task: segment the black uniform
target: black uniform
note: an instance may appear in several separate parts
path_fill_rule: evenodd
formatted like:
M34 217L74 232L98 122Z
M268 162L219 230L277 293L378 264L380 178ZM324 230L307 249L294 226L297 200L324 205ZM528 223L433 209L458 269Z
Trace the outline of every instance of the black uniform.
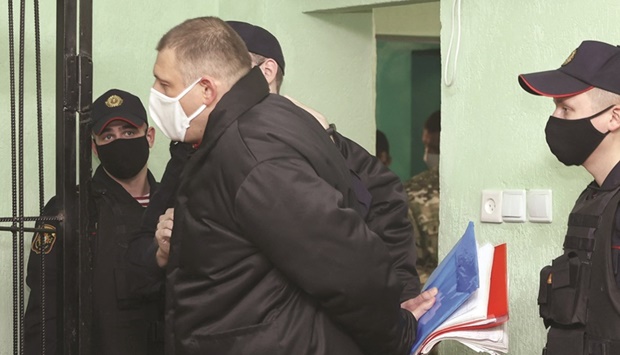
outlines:
M93 240L94 255L93 262L93 354L120 355L158 354L163 352L163 343L153 337L162 311L161 305L154 301L132 295L130 288L134 280L128 271L126 255L129 239L138 227L145 209L99 166L93 177L92 184L92 195L95 210L91 212L96 222L96 233ZM41 251L42 249L45 271L45 314L46 354L56 354L57 346L56 342L57 282L57 268L62 242L61 237L55 233L36 233L33 239L33 245L28 264L27 284L31 289L25 316L25 355L41 354ZM59 213L56 198L52 198L45 207L44 214L52 216ZM149 171L148 179L152 195L158 186ZM57 223L45 222L37 225L56 229Z
M618 206L620 199L620 163L611 171L600 188L594 181L581 194L569 217L568 228L564 243L564 253L541 271L541 283L538 299L540 314L549 330L546 346L543 353L547 355L603 355L620 353L620 291L617 280L619 276L618 268L619 230L620 210Z

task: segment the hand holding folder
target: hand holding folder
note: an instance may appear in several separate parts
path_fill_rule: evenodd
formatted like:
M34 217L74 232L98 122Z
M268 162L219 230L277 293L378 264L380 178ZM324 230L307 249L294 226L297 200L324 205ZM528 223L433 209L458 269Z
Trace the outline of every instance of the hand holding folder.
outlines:
M464 235L432 274L424 288L438 287L439 291L435 305L423 316L419 319L416 340L412 350L413 355L428 353L434 345L443 340L456 340L477 351L495 354L499 352L508 353L508 338L507 331L508 309L506 245L504 244L494 247L488 244L478 249L471 221Z

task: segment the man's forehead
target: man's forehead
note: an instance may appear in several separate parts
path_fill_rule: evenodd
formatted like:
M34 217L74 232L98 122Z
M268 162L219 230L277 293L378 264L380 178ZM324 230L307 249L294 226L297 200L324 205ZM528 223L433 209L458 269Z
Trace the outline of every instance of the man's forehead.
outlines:
M588 97L586 92L575 95L563 97L554 97L552 101L556 104L568 104L581 102L584 99Z
M129 129L135 129L139 128L132 123L123 118L119 117L111 120L107 123L106 124L101 131L102 133L113 130L114 128Z
M166 48L159 51L153 69L153 73L155 77L161 80L171 80L175 77L181 76L180 75L174 49Z

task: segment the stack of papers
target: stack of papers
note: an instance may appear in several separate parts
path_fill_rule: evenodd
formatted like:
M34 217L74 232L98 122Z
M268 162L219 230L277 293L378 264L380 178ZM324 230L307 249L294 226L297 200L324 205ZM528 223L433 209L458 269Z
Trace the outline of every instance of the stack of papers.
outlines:
M508 352L508 334L507 330L508 312L508 293L506 244L494 246L488 243L478 248L474 233L473 222L470 222L464 235L432 274L425 285L424 290L434 287L438 288L435 305L419 319L416 340L411 353L413 355L428 353L439 342L445 340L456 340L476 351L496 354Z

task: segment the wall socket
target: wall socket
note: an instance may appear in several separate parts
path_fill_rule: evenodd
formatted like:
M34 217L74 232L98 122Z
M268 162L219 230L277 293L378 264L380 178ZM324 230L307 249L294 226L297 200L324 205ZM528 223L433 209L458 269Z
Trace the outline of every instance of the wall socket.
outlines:
M481 212L480 214L481 218L481 222L496 223L503 223L502 214L502 197L503 193L502 190L482 190Z

